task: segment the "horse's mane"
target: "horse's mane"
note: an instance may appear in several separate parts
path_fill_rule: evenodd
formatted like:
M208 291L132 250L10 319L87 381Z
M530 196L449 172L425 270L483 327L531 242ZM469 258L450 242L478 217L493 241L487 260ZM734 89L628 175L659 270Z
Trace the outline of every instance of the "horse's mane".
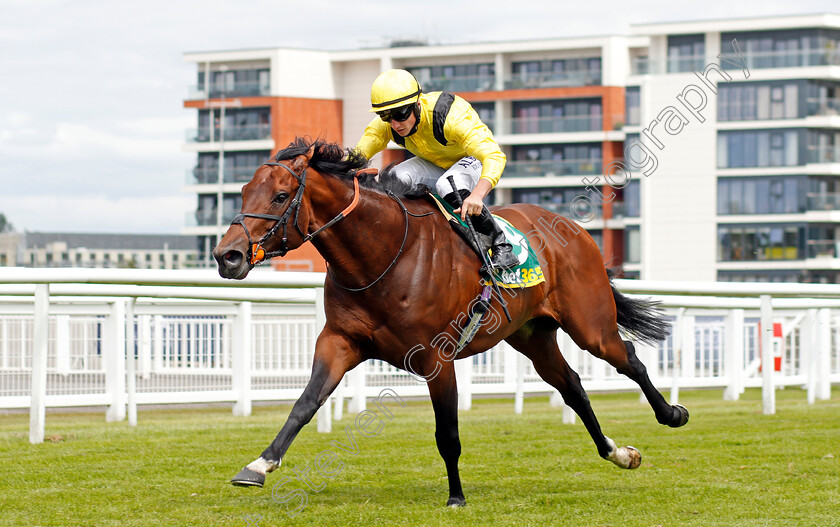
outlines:
M399 197L418 198L426 194L429 189L425 186L416 186L405 183L394 175L393 164L380 171L378 178L368 174L356 174L360 169L367 168L369 161L357 151L349 148L344 149L337 144L327 142L321 139L311 140L301 137L297 137L286 147L275 154L275 161L288 160L307 153L313 147L314 153L308 164L317 171L350 180L357 175L361 186L384 192L390 192Z

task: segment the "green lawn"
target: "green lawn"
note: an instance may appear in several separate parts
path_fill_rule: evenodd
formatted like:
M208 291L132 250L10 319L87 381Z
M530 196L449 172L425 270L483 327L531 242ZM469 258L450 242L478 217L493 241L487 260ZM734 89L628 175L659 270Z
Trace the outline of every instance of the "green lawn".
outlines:
M583 525L645 526L668 525L840 525L840 396L808 407L803 390L779 390L776 416L762 416L759 390L749 390L738 403L723 401L720 391L682 391L681 402L691 410L691 422L681 430L658 426L648 406L640 404L638 394L595 394L590 397L605 433L621 445L632 444L644 455L640 469L626 472L599 458L582 425L562 425L560 409L549 407L547 398L526 399L524 415L514 415L512 400L476 400L472 410L461 413L461 473L468 506L457 510L444 507L447 495L445 471L434 444L433 414L429 402L411 402L404 408L391 405L394 416L374 438L356 435L359 452L354 456L329 444L333 441L347 442L343 427L352 421L333 422L333 434L317 434L314 422L303 429L279 470L270 475L265 488L235 488L227 482L242 466L257 456L276 434L290 407L255 407L253 416L239 419L223 408L140 411L138 427L105 422L103 413L48 413L47 432L54 442L28 445L28 414L0 415L0 525L120 526L125 525L262 525ZM342 468L332 480L312 475L313 484L326 486L319 492L307 490L308 504L292 519L287 514L295 502L279 503L272 498L272 487L306 465L313 467L320 452L330 449L339 455L330 468ZM276 495L307 487L292 479Z

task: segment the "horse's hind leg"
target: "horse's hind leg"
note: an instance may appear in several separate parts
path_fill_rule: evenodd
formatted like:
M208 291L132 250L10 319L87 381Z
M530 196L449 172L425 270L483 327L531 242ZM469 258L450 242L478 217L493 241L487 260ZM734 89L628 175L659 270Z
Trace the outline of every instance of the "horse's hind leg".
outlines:
M623 340L624 352L624 358L619 352L616 357L608 356L604 358L620 372L638 384L654 411L657 421L661 424L676 428L684 425L688 422L689 416L687 409L681 405L669 405L659 391L654 387L647 374L645 366L637 357L632 342Z
M557 344L555 330L535 330L533 321L505 340L531 360L538 374L549 384L558 390L566 403L577 413L592 438L601 457L611 461L622 468L630 469L637 468L641 461L641 454L633 447L617 447L614 442L603 434L577 373L571 369L563 357Z

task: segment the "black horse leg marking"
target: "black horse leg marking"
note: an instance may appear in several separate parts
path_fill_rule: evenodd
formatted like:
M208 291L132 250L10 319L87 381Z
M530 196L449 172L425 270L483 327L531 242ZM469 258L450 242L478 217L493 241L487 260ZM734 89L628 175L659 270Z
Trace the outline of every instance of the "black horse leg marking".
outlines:
M632 342L624 341L627 357L627 368L618 369L619 372L625 375L639 385L648 401L654 411L657 421L661 424L676 428L684 425L688 422L689 416L687 409L681 405L669 405L661 394L652 384L647 374L645 366L637 357Z
M450 361L436 378L428 382L429 389L435 414L436 428L435 436L438 449L446 467L449 486L449 498L446 506L462 506L466 504L460 480L458 465L461 449L458 429L457 400L457 388L453 365Z
M263 486L266 474L280 466L283 457L291 444L304 425L308 423L334 390L346 372L356 366L360 361L352 354L343 354L342 358L354 357L349 363L338 358L339 354L337 348L326 346L321 349L321 344L331 340L322 336L316 345L316 352L313 362L312 375L300 398L296 401L290 414L282 428L273 441L263 452L259 458L250 463L231 480L234 485L247 486Z

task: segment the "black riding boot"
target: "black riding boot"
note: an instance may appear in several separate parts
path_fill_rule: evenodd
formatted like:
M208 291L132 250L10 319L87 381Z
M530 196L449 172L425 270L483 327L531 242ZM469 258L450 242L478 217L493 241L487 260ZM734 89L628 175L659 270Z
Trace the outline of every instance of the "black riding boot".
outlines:
M492 245L492 255L490 258L491 263L495 269L506 269L514 267L519 263L518 258L512 253L512 247L505 237L505 235L492 218L488 208L485 206L480 215L470 217L476 231L489 237ZM458 200L454 192L450 193L443 197L444 200L456 209L460 206L459 201L461 202L472 193L465 189L460 189L458 193L462 199ZM483 269L482 272L487 271Z

